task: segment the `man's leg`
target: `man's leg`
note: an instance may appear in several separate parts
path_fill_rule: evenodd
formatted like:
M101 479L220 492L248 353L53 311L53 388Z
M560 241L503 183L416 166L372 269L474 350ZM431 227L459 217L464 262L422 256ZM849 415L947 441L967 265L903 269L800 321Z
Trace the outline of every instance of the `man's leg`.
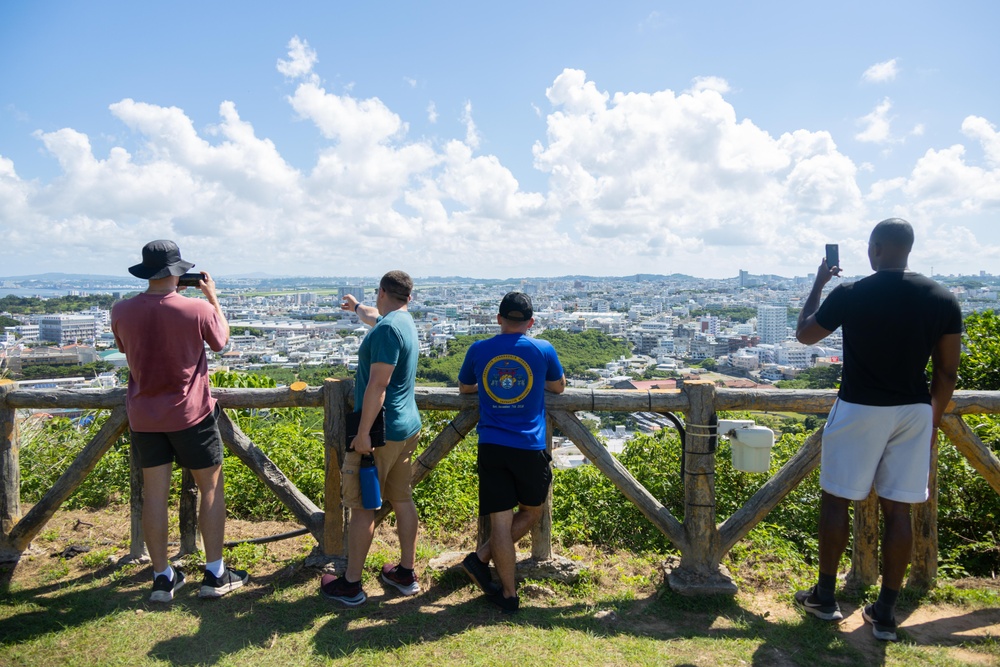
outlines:
M542 514L543 506L531 506L519 505L518 510L491 514L491 538L477 550L477 554L482 562L487 563L492 559L503 584L503 597L510 597L516 593L516 545L519 540L526 535L540 518ZM506 558L510 564L509 573L509 582L505 580L501 562ZM506 530L498 534L497 519L498 515L506 526ZM506 553L498 555L500 548L506 549ZM501 542L497 542L495 538L499 538Z
M883 560L882 565L882 583L880 595L875 605L877 616L882 619L893 620L895 603L902 586L906 570L911 558L912 546L912 530L909 504L880 498L880 503L884 519L884 531L882 543Z
M199 525L202 535L204 545L206 562L211 563L222 558L223 552L226 512L224 494L224 487L222 469L221 464L207 468L190 470L201 495L199 511Z
M808 612L823 620L834 621L844 618L835 599L836 580L839 563L850 535L849 516L849 506L850 500L836 496L824 491L821 498L819 529L819 571L817 584L811 589L796 592L794 596L795 602Z
M849 508L850 500L832 495L824 491L821 497L819 528L819 572L821 576L825 575L832 576L835 580L838 571L840 560L847 546L850 535Z
M401 555L399 565L403 568L413 570L415 563L415 551L418 528L418 515L413 500L407 501L394 501L392 505L396 518L396 525L400 546Z
M489 542L492 547L490 551L491 556L501 581L503 597L508 598L516 596L516 552L512 534L514 510L509 510L490 514L491 526L491 534Z
M345 575L348 582L361 582L364 564L373 539L375 523L374 521L375 511L352 507L349 527L348 544L348 563Z
M543 506L531 506L519 505L517 511L513 515L510 532L513 543L515 544L528 533L541 517ZM491 517L491 538L476 550L477 555L483 563L489 563L492 557L492 550L491 546L492 538L492 514Z
M142 511L143 535L152 563L154 572L163 572L168 569L167 550L168 518L167 506L171 479L172 464L166 464L142 469L143 479L143 507Z

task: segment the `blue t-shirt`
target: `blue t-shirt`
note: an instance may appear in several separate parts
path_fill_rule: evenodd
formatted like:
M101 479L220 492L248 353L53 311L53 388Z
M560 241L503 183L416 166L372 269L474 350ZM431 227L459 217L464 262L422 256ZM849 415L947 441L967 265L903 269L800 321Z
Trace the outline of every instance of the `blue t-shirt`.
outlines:
M564 373L555 350L549 342L517 333L499 335L475 342L469 349L458 376L460 383L468 385L478 384L480 418L477 429L480 442L529 450L540 450L546 448L545 397L545 382L562 379Z
M384 404L386 440L402 441L417 433L421 426L420 414L416 404L414 392L419 350L419 341L415 324L407 311L395 310L378 319L374 327L368 332L359 349L359 358L355 384L355 411L361 411L363 404L364 396L370 376L370 368L373 363L385 363L395 366L387 387Z

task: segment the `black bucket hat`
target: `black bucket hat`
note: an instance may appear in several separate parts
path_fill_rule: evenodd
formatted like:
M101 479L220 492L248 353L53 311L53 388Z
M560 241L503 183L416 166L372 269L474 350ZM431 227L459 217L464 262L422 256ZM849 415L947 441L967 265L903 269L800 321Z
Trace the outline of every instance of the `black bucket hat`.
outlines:
M195 264L182 260L179 249L175 242L168 240L157 240L147 243L142 250L142 263L132 266L128 270L131 274L139 278L150 280L164 278L171 275L178 276L184 275Z

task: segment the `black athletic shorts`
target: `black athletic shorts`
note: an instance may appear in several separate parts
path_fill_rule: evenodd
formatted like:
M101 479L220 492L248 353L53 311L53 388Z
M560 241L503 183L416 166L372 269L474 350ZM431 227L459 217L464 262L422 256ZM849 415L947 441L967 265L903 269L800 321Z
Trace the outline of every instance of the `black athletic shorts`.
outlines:
M545 503L552 477L550 464L552 457L546 450L528 450L479 442L477 460L479 479L479 515L483 516L512 509L521 504L527 506L539 506Z
M221 464L223 460L222 441L217 422L220 409L217 403L215 409L199 423L184 430L173 432L141 432L131 431L131 441L137 451L141 468L149 468L171 463L175 460L181 467L194 470L208 468Z

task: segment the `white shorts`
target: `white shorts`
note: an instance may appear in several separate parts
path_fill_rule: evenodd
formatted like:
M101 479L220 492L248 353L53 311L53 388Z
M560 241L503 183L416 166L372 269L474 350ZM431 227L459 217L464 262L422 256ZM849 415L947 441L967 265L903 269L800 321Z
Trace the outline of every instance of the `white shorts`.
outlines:
M932 410L929 404L914 404L898 406L871 406L855 404L837 399L830 413L823 434L820 483L822 489L832 495L852 500L864 500L868 495L874 482L876 492L880 498L906 503L919 503L927 500L932 424Z

